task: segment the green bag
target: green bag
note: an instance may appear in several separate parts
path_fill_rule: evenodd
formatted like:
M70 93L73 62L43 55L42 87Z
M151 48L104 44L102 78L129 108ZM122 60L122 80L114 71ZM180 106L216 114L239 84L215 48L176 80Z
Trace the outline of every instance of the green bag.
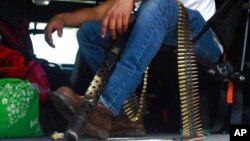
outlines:
M39 108L38 97L39 97L38 93L34 88L27 80L23 80L14 78L8 78L4 79L0 79L0 138L27 137L32 137L41 136L42 132L39 121Z

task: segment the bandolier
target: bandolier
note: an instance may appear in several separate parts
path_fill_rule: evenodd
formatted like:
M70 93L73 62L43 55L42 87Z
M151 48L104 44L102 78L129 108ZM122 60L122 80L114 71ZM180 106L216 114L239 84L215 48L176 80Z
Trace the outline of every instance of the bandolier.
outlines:
M177 45L178 45L177 50L177 57L178 73L179 87L179 91L181 106L182 126L183 130L182 134L183 138L191 138L202 137L203 133L202 124L200 116L200 106L199 99L200 101L199 93L198 72L198 68L197 64L196 57L193 46L194 44L194 39L193 41L191 26L189 22L189 17L187 11L179 0L177 0L178 6L178 16L179 16L177 28L178 32L177 31L178 36Z

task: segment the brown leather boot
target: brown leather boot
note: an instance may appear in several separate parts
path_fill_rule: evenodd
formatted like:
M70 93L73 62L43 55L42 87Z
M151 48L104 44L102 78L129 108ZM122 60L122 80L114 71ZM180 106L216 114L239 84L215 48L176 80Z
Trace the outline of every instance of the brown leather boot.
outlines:
M135 121L131 121L128 117L127 115L119 115L121 116L114 117L112 120L110 132L110 137L123 137L134 136L132 137L138 136L142 136L146 135L145 126L144 128L143 117L139 118L139 120Z
M93 110L93 111L90 115L90 117L86 127L85 128L83 132L87 135L93 137L100 139L107 139L109 136L110 129L111 125L111 123L113 116L112 112L111 112L104 107L104 106L99 103L98 103Z
M81 96L75 93L71 88L67 87L61 87L55 91L52 92L50 96L53 103L55 107L59 112L62 116L68 120L70 119L81 105L81 102L83 98L83 96Z
M73 91L73 90L68 87L62 87L58 89L58 90L51 93L51 98L56 108L65 118L69 120L76 111L77 109L81 104L83 97L84 96L80 96ZM119 115L121 116L113 117L112 120L110 132L110 137L116 137L121 136L119 137L134 136L143 136L146 134L144 125L143 120L142 118L135 122L133 122L125 115Z

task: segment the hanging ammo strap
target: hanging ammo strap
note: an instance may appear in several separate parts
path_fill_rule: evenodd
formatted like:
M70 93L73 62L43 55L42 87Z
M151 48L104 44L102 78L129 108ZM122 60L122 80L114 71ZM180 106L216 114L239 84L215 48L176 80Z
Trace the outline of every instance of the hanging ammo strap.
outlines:
M145 100L147 91L148 77L148 72L149 68L148 66L144 72L142 84L142 88L140 93L135 92L124 102L123 107L124 110L126 114L132 122L139 120L143 116L145 108Z
M188 14L181 2L177 0L178 6L178 13L179 18L178 23L178 37L177 58L178 70L179 90L181 106L182 126L183 130L182 135L184 139L188 138L203 137L203 132L202 125L200 115L199 93L198 74L198 69L196 61L196 58L193 46L194 42L193 43L193 38L191 32L191 26L188 18Z
M178 44L177 55L179 87L179 91L181 103L181 107L182 125L183 130L182 135L184 139L189 138L187 139L198 137L203 137L203 132L202 125L200 117L199 100L198 74L198 68L196 62L196 58L193 47L193 38L191 32L191 27L188 18L188 14L185 9L181 2L177 0L178 6L179 15L178 28ZM126 100L124 104L124 108L125 112L131 121L136 121L142 116L143 116L145 104L145 99L147 90L147 86L148 68L147 68L144 73L142 89L140 93L135 92Z

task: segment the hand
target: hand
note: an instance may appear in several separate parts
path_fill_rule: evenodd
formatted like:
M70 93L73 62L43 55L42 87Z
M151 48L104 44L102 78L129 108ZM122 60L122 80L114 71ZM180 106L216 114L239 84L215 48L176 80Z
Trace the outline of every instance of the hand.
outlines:
M64 25L63 19L59 16L56 16L52 18L47 25L44 30L45 34L45 40L50 46L54 48L55 46L53 42L52 33L55 31L57 31L58 36L61 37L62 37Z
M133 9L134 1L135 0L109 0L109 8L103 18L102 21L101 36L104 38L106 34L106 30L109 29L111 34L111 36L114 40L116 37L118 32L120 35L122 32L127 30L129 21L129 18Z

